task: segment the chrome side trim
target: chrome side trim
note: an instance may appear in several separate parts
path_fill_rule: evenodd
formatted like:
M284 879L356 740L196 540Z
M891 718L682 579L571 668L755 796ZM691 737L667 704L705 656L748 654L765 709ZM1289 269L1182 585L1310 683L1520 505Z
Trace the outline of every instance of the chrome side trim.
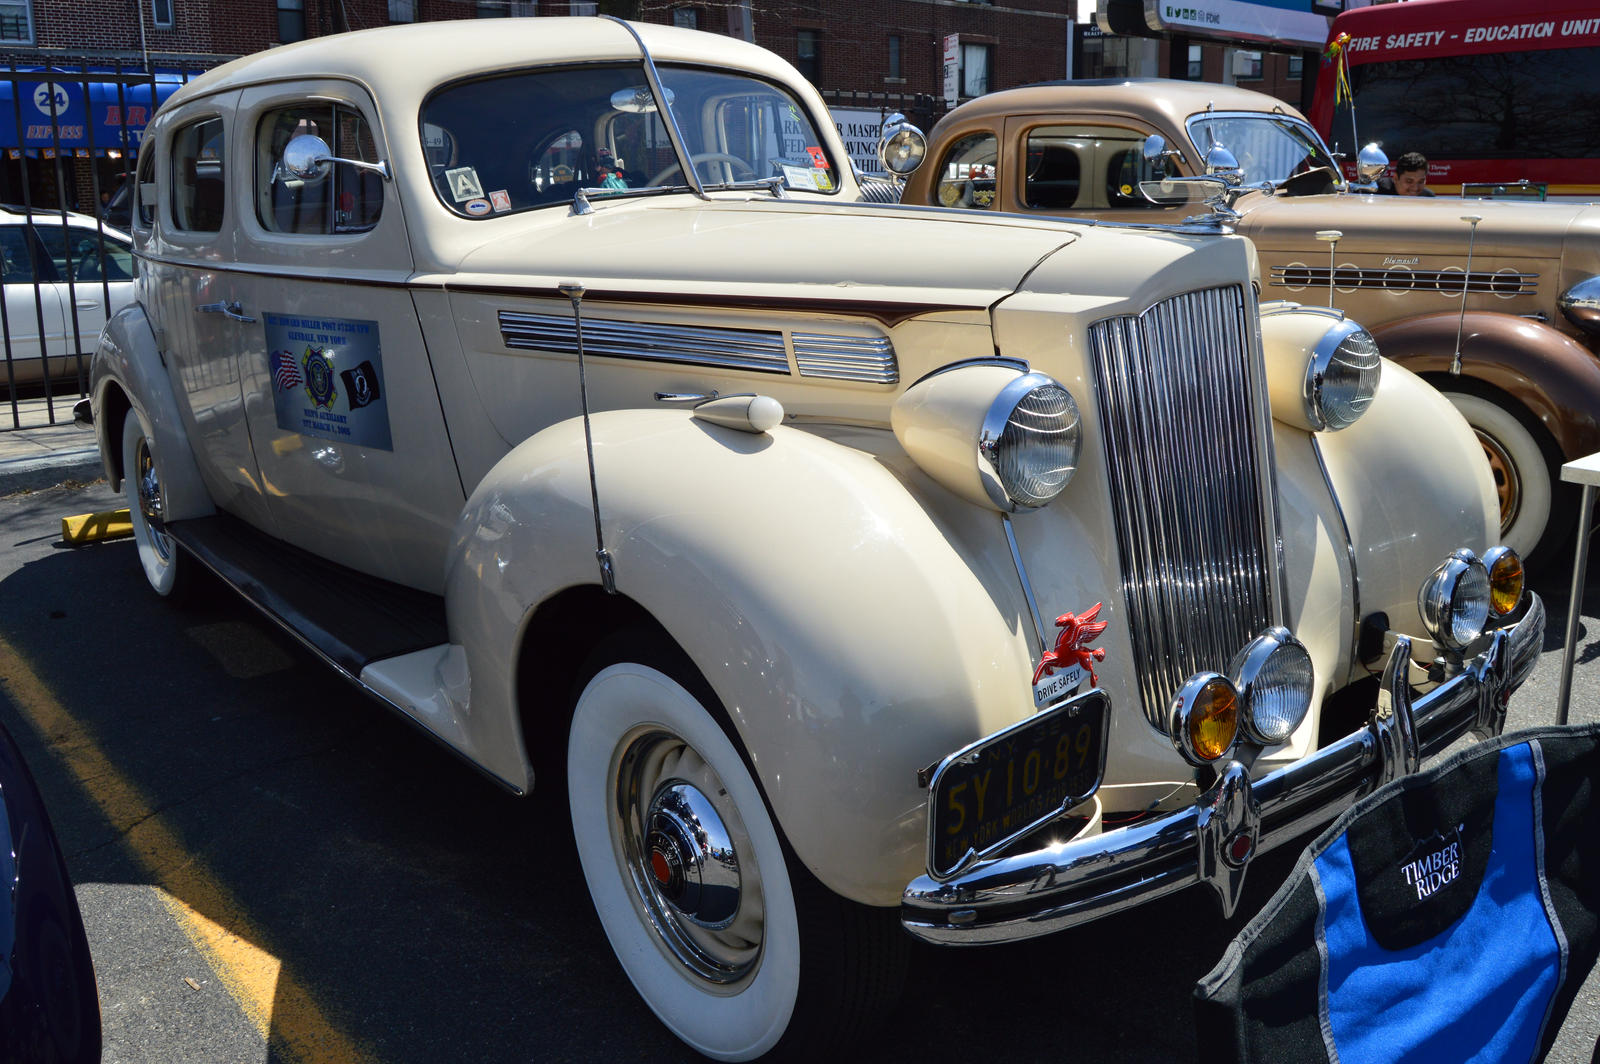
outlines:
M1455 269L1417 270L1402 267L1386 268L1369 268L1342 266L1335 268L1293 264L1272 267L1269 285L1277 287L1302 288L1328 287L1331 273L1333 287L1339 290L1436 291L1449 295L1459 294L1465 287L1468 292L1508 297L1535 293L1538 283L1538 274L1509 271L1494 272L1474 271L1469 275Z
M1107 319L1090 325L1089 340L1097 406L1116 522L1122 587L1138 669L1143 713L1153 728L1166 733L1166 711L1181 685L1196 672L1222 668L1263 629L1285 618L1271 432L1262 362L1250 299L1240 285L1183 293L1138 315Z
M1536 594L1527 592L1522 619L1492 634L1482 651L1432 691L1413 699L1400 639L1385 671L1386 693L1368 725L1294 763L1248 783L1229 764L1220 783L1187 808L1150 821L979 863L966 873L942 883L924 874L909 883L902 895L901 918L909 933L937 945L976 945L1030 938L1078 925L1149 902L1204 881L1224 902L1236 887L1237 849L1213 847L1256 832L1245 861L1327 822L1385 779L1402 775L1415 759L1432 757L1466 732L1498 734L1507 699L1522 685L1538 660L1545 628L1545 607ZM1204 830L1220 810L1226 830Z
M894 385L899 380L897 360L890 340L886 337L867 337L797 332L790 335L796 364L801 376Z
M738 370L788 374L790 369L782 332L774 330L749 330L714 327L700 327L586 318L583 325L586 355L681 363ZM577 354L577 333L571 317L501 310L498 315L503 342L508 348Z

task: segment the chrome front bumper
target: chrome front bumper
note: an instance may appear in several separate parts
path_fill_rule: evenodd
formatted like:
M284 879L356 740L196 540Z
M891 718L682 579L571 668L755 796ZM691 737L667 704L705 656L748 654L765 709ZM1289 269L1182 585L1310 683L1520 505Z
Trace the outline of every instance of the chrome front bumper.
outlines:
M1509 697L1526 679L1541 651L1546 613L1540 597L1528 591L1519 621L1494 632L1485 648L1429 693L1414 698L1408 679L1410 639L1397 637L1386 664L1377 702L1365 727L1257 780L1236 760L1221 770L1216 783L1188 808L1157 819L1029 852L999 856L945 881L919 876L904 890L901 907L902 924L916 937L942 945L980 945L1042 936L1154 900L1199 882L1210 886L1227 915L1237 904L1249 859L1332 819L1363 794L1418 768L1421 762L1469 731L1487 739L1503 729Z

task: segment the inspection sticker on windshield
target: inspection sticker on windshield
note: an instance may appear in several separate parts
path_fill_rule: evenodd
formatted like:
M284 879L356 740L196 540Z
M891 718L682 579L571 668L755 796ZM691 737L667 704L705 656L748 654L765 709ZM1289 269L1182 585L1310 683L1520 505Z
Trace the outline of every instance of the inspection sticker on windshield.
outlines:
M389 451L393 450L379 340L379 325L376 321L264 313L264 325L277 427L297 434Z
M789 165L786 164L782 166L786 187L793 189L800 189L816 191L818 188L816 178L818 171L808 168Z
M446 170L444 176L454 202L461 203L465 201L484 198L484 192L480 180L473 167L461 167Z

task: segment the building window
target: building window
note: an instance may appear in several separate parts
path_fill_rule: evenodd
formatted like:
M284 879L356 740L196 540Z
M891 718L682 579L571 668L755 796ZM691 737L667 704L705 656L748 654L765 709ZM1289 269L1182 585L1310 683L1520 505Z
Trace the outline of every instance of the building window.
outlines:
M410 23L416 21L415 0L388 0L388 15L391 23Z
M173 24L173 7L172 0L151 0L151 14L152 24L158 28L171 28Z
M569 16L595 16L598 12L598 3L593 0L586 2L582 0L569 0ZM537 6L531 4L527 6Z
M797 32L797 68L801 74L814 84L820 84L821 54L820 31L812 29L802 29Z
M1083 67L1081 78L1108 78L1129 76L1131 69L1129 54L1129 37L1100 36L1096 37L1085 37L1083 41Z
M892 34L888 39L888 77L896 79L903 79L902 64L902 37Z
M304 0L276 0L279 42L288 43L304 40L306 35Z
M1303 78L1304 57L1301 53L1296 53L1289 56L1287 74L1288 78L1293 79L1299 79Z
M1195 44L1190 44L1187 50L1187 69L1185 77L1189 80L1203 80L1203 46Z
M1262 68L1263 60L1261 51L1240 51L1235 54L1235 75L1238 80L1258 80L1263 77Z
M960 95L964 98L983 96L989 92L993 54L993 46L986 44L963 44L961 46L961 84Z
M681 28L694 29L699 29L699 12L697 8L683 7L677 7L672 10L673 25Z
M31 4L26 0L4 0L0 5L0 42L33 44L33 33L31 21Z

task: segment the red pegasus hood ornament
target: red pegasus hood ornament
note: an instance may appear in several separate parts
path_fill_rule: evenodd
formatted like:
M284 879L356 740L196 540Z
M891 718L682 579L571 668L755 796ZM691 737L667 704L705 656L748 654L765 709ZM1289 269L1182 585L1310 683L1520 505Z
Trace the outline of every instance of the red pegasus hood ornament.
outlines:
M1053 674L1054 670L1075 665L1081 666L1088 671L1092 688L1098 685L1092 662L1105 660L1105 648L1088 649L1084 645L1100 636L1108 626L1108 622L1096 621L1103 603L1097 603L1080 615L1069 612L1058 616L1054 625L1060 629L1054 648L1044 653L1034 674L1033 682L1036 686L1043 677Z

